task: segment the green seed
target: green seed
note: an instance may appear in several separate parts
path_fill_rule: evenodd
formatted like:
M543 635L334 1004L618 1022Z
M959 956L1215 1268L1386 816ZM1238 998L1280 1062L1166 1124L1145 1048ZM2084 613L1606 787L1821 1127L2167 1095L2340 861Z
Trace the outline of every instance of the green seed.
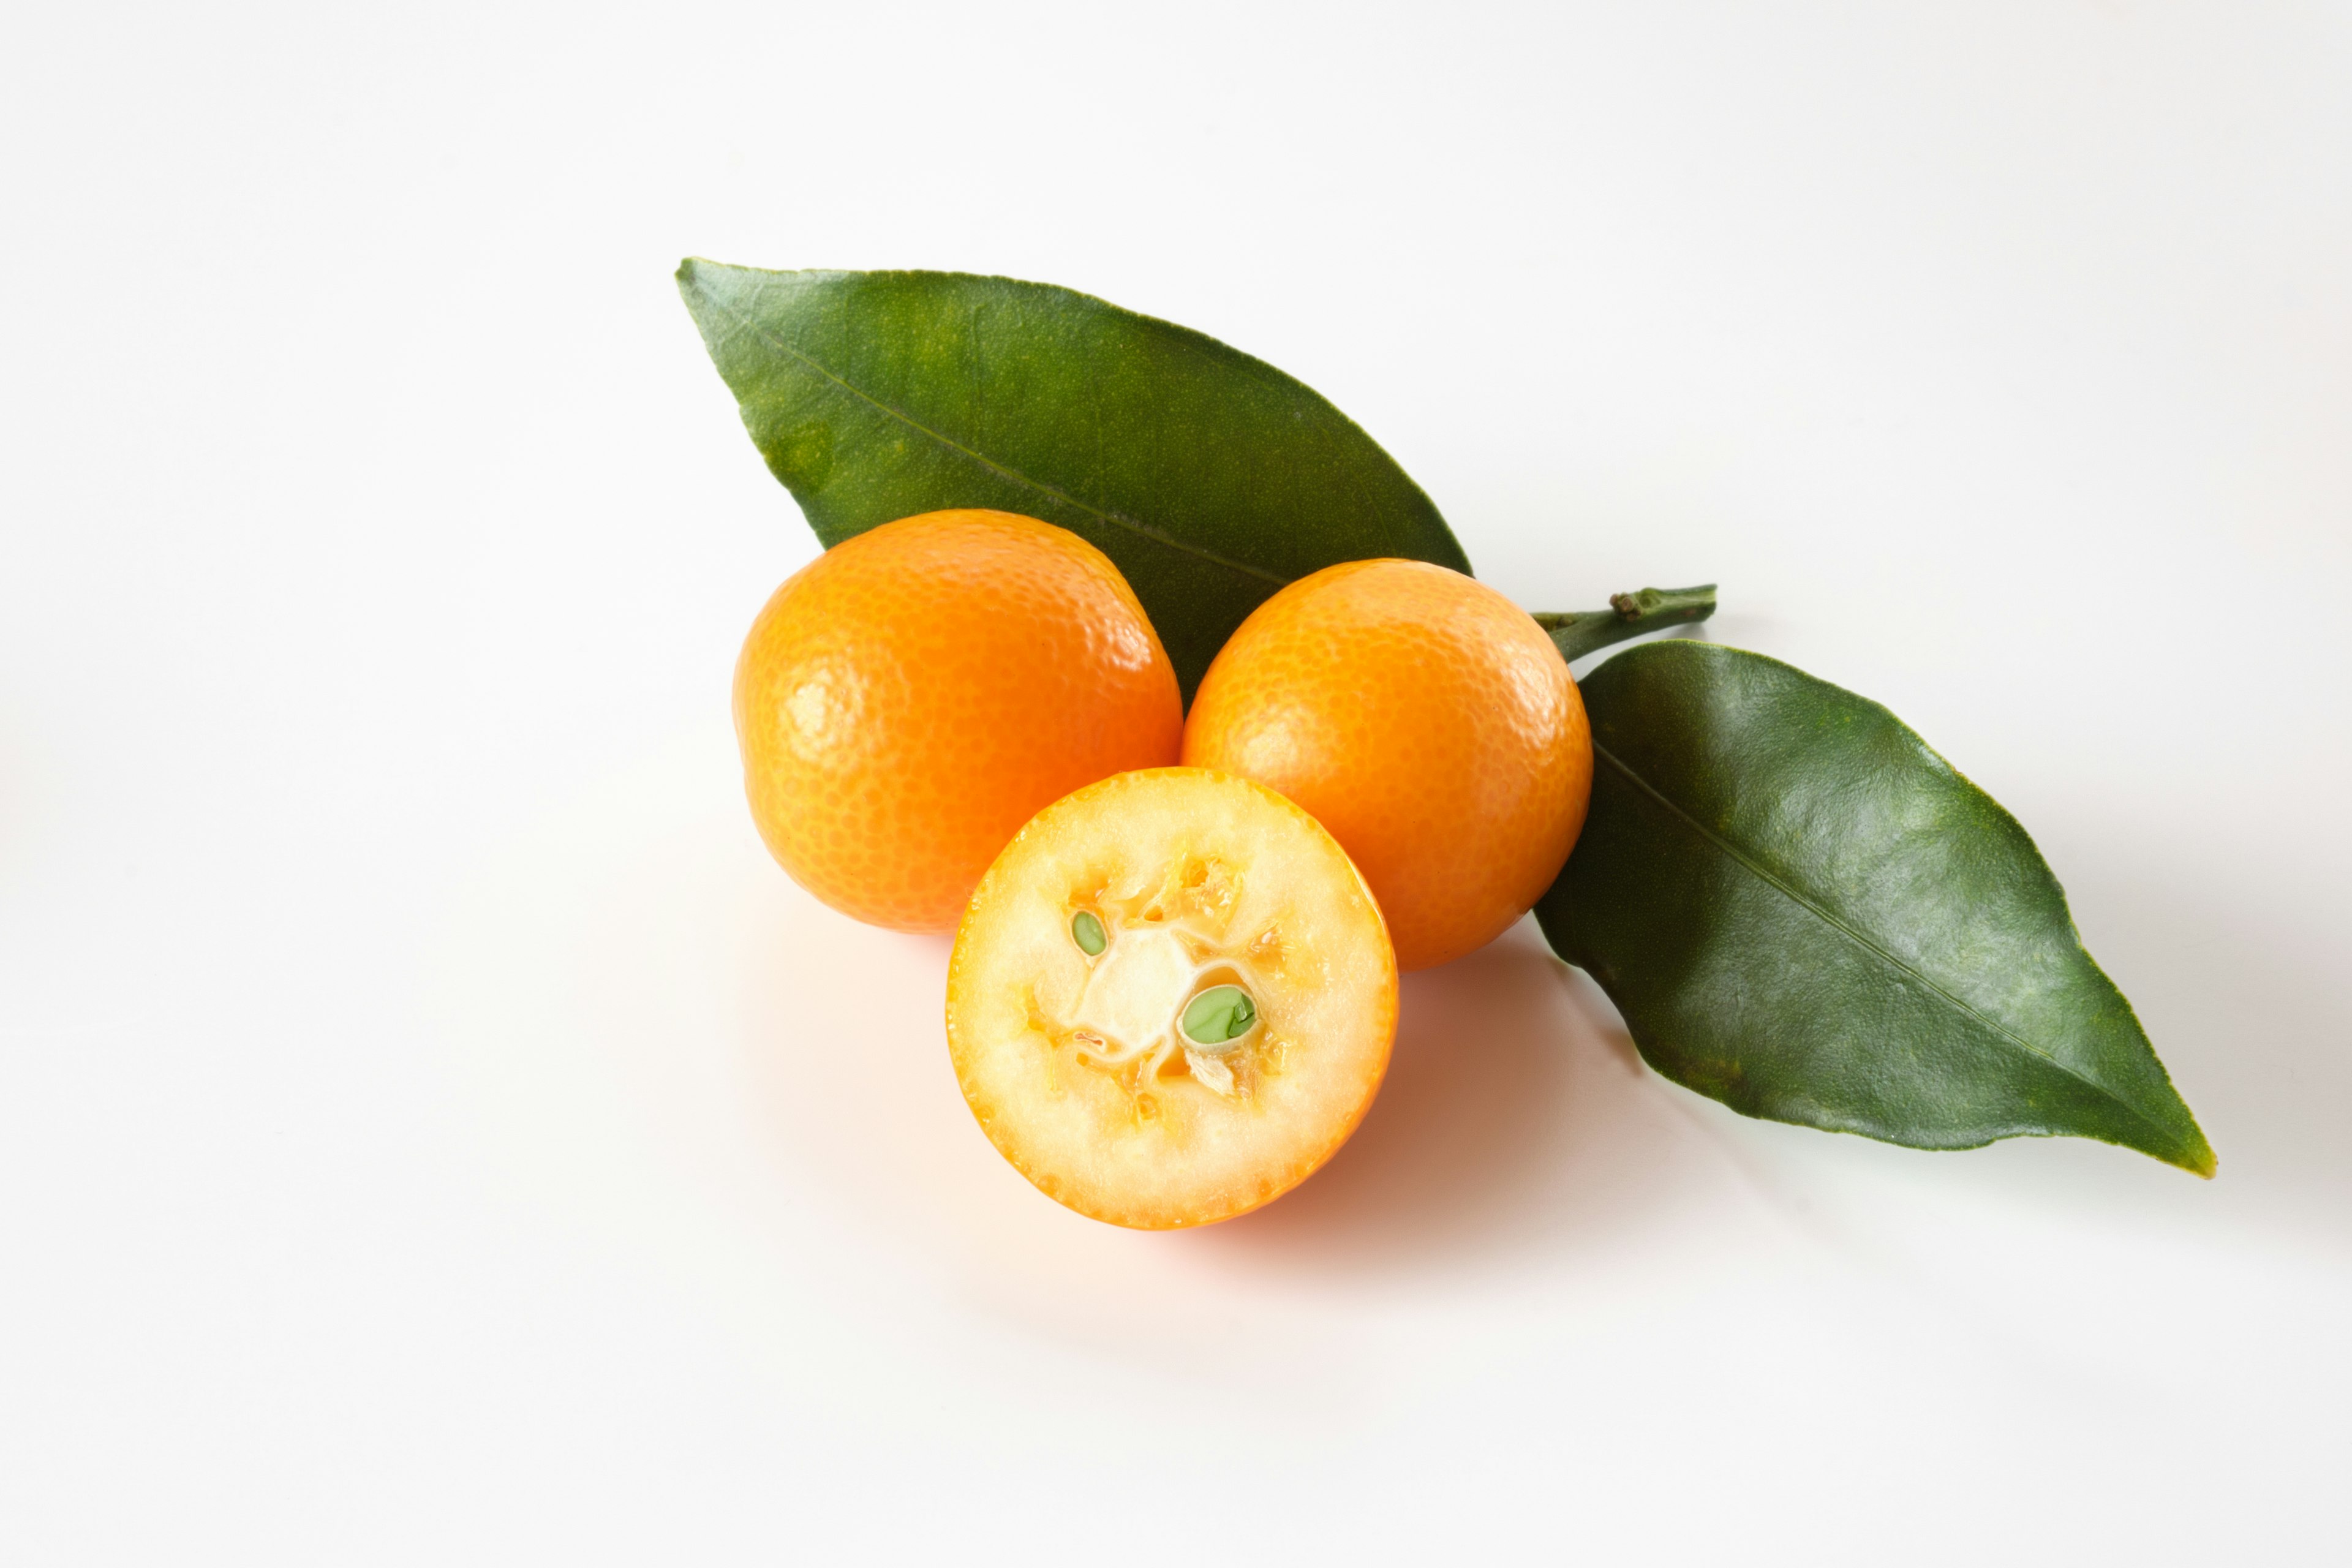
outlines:
M1255 1021L1257 1013L1250 994L1236 985L1215 986L1200 994L1185 1008L1180 1024L1184 1036L1202 1047L1219 1045L1245 1034Z
M1107 933L1099 919L1092 911L1080 910L1074 918L1071 930L1074 939L1084 952L1090 956L1100 955L1108 946Z

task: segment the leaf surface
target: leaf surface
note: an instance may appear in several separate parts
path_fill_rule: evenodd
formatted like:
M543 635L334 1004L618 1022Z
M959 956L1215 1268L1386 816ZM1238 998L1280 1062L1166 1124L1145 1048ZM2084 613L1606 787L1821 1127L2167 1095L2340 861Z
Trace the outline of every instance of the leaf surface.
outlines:
M1391 556L1427 560L1467 573L1469 563L1428 497L1370 437L1320 395L1278 370L1208 337L1065 289L1003 279L935 272L770 272L689 258L677 274L681 293L758 448L826 546L898 517L950 507L989 507L1035 516L1082 534L1120 566L1161 636L1187 697L1241 619L1285 584L1339 561Z
M2125 998L2082 947L2056 878L2019 823L1884 707L1763 656L1688 640L1640 646L1602 664L1581 686L1597 752L1590 816L1564 872L1537 910L1555 951L1591 973L1617 1004L1643 1056L1657 1071L1744 1113L1927 1148L1969 1148L2008 1136L2072 1134L2108 1141L2210 1176L2215 1157Z

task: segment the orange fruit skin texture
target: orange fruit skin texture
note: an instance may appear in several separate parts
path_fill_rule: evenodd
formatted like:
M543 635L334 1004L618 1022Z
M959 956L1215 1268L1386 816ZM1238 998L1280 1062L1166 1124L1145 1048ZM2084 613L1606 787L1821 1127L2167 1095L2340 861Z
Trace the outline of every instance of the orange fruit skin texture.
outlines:
M1593 763L1587 716L1563 658L1530 616L1496 591L1452 570L1419 562L1383 560L1339 563L1285 587L1244 621L1209 668L1185 725L1182 763L1246 776L1287 795L1323 824L1360 868L1384 912L1402 970L1444 963L1487 943L1523 915L1556 878L1583 826Z
M734 713L751 812L765 845L792 877L826 904L862 921L907 931L951 931L990 862L1036 811L1077 788L1117 773L1174 763L1181 741L1181 705L1175 672L1140 604L1111 561L1077 535L1028 517L982 509L935 511L884 524L836 545L780 586L752 625L735 670Z

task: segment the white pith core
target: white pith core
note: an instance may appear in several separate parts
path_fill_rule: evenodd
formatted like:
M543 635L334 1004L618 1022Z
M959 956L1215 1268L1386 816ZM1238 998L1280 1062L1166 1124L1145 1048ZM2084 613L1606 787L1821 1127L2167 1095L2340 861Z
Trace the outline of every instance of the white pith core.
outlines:
M1192 1078L1221 1098L1234 1098L1238 1086L1227 1058L1262 1035L1262 1013L1241 1036L1207 1046L1181 1035L1180 1019L1193 997L1216 985L1236 984L1255 998L1261 992L1244 963L1219 953L1214 943L1194 932L1159 923L1129 928L1106 918L1107 950L1089 961L1089 974L1069 1025L1081 1061L1116 1072L1139 1062L1137 1082L1149 1087L1172 1054L1181 1051Z

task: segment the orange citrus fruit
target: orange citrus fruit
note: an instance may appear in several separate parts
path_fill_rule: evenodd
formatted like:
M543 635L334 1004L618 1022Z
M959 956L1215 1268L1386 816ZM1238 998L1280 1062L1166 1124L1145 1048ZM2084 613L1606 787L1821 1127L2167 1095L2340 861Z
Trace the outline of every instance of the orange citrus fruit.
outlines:
M1421 562L1381 560L1337 564L1290 584L1258 607L1235 632L1205 675L1185 726L1182 762L1255 779L1296 801L1329 830L1360 869L1381 904L1402 969L1438 965L1484 945L1522 916L1557 877L1582 826L1593 768L1586 714L1563 658L1532 617L1499 593L1457 572Z
M936 511L885 524L841 542L782 584L755 620L736 668L733 707L752 816L774 858L819 900L863 921L906 931L950 931L988 864L1035 811L1082 785L1122 771L1173 763L1181 742L1181 706L1174 670L1142 607L1112 562L1077 535L1031 518L987 510Z
M1379 908L1346 854L1311 816L1263 785L1197 769L1167 768L1120 774L1090 785L1043 810L1003 850L971 897L950 958L946 1021L953 1064L966 1100L992 1144L1039 1189L1083 1215L1131 1227L1167 1228L1218 1222L1262 1205L1306 1179L1346 1141L1372 1100L1386 1068L1396 1020L1397 971Z

